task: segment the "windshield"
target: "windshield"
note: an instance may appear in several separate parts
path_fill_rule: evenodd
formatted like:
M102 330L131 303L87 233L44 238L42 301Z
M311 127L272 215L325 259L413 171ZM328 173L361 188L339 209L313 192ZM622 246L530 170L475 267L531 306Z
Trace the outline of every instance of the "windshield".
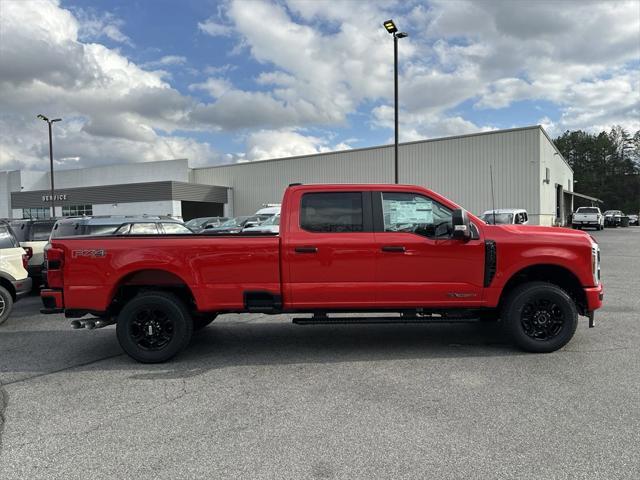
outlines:
M606 210L605 215L620 215L622 214L621 211L607 211Z
M495 215L492 213L487 213L482 216L482 220L489 224L509 224L513 223L513 213L495 213Z
M28 226L26 222L11 222L11 226L19 242L22 242L27 241L27 226Z
M262 223L261 226L279 225L280 221L280 215L275 215L273 216Z
M209 221L209 218L198 218L190 220L185 224L185 225L192 228L196 228L201 227Z
M576 212L576 213L587 214L595 214L599 213L598 209L597 208L587 207L580 207Z
M5 225L0 225L0 249L9 248L16 248L20 246L12 230L9 226Z
M220 225L220 227L231 227L242 226L246 223L251 220L255 220L256 218L257 217L247 216L239 216L241 217L236 217L228 220Z

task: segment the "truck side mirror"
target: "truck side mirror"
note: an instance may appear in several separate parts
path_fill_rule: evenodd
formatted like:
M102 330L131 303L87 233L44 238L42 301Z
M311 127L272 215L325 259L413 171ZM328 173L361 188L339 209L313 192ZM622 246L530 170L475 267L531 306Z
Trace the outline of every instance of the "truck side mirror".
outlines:
M452 213L452 223L453 229L452 238L457 240L468 241L471 237L471 229L469 220L468 215L466 211L462 209L455 209Z

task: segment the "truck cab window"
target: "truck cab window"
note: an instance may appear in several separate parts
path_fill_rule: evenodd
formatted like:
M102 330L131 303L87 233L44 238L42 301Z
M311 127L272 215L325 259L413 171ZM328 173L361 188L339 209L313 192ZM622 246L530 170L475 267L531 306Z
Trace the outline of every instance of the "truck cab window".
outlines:
M415 233L430 237L448 237L452 231L452 211L432 199L417 194L388 192L382 192L384 227L385 232L404 232Z
M363 207L362 194L358 192L341 192L337 193L308 193L303 195L301 203L301 221L300 225L302 229L312 232L363 232Z

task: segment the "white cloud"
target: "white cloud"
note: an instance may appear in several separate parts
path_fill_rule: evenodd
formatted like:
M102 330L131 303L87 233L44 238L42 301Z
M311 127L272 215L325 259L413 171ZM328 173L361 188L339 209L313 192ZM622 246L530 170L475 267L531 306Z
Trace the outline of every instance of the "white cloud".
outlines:
M281 129L279 130L259 130L248 134L245 141L246 153L242 159L246 161L314 154L324 152L342 149L343 150L351 147L346 143L340 143L336 145L331 145L329 141L325 138L310 135L306 135L290 129Z
M98 40L102 38L108 38L116 42L133 46L131 39L125 34L121 30L125 22L108 12L100 14L87 10L79 9L74 9L75 15L79 23L78 36L82 41L91 40Z
M230 36L234 30L232 28L226 25L220 24L211 18L203 22L199 22L198 27L202 32L211 36Z
M186 64L187 60L185 56L171 55L166 55L157 60L144 63L140 67L147 68L155 68L169 66L178 66Z

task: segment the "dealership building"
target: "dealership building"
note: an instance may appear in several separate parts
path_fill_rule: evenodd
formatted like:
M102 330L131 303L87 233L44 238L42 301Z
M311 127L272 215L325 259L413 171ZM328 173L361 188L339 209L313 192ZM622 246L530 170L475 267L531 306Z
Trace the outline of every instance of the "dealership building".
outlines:
M394 183L394 149L392 145L190 169L188 159L123 164L58 171L54 172L56 215L131 215L140 214L180 216L187 220L194 217L251 215L264 204L280 202L284 188L291 183ZM422 185L435 190L477 215L492 208L491 177L492 171L496 208L524 208L529 212L530 223L545 225L565 223L575 204L590 204L598 200L573 191L573 172L541 125L405 143L399 144L399 183ZM50 179L48 171L0 171L0 218L47 217L50 211Z

